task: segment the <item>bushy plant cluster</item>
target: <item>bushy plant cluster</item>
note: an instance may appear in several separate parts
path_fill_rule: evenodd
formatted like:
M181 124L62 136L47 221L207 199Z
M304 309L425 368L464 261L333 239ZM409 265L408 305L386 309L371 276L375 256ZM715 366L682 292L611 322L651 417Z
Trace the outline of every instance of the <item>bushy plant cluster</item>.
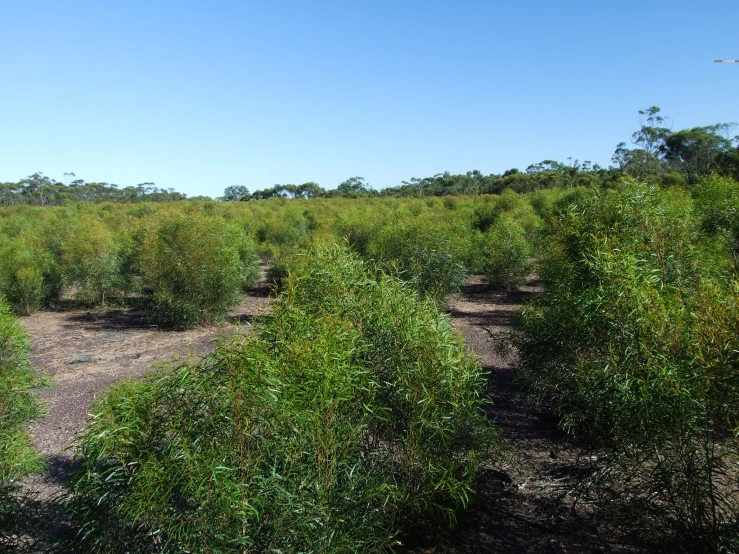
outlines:
M719 252L702 230L689 196L676 190L663 191L635 182L626 182L619 191L591 191L555 219L542 272L548 287L541 299L522 312L520 328L513 338L520 355L519 372L531 391L554 406L566 428L599 455L596 478L600 492L617 491L619 500L657 522L651 529L665 532L684 548L711 551L736 548L733 537L739 532L738 460L739 398L739 286L735 275L725 272L728 249Z
M278 283L285 274L294 255L317 245L345 240L364 259L377 261L386 271L393 271L423 295L439 301L446 295L459 290L468 272L487 274L490 284L499 288L516 287L521 280L510 275L526 275L539 248L542 220L527 198L508 191L501 195L447 198L443 203L434 198L284 199L248 202L219 202L195 200L163 204L75 204L43 208L24 206L0 209L0 291L18 314L27 315L43 307L71 301L91 307L145 300L159 324L181 327L222 318L223 309L214 305L216 296L224 299L224 305L237 301L226 274L243 275L245 284L252 282L258 257L272 267L271 277ZM538 192L538 201L552 203L551 198L562 194L558 191ZM180 233L188 245L178 243L179 239L163 237L167 232ZM236 249L243 268L224 251ZM183 222L164 226L163 221L176 219L175 213ZM206 256L196 253L201 246L210 251ZM158 260L154 251L159 248L165 252ZM200 226L204 236L196 239Z
M229 220L213 210L210 203L203 206L183 204L162 209L145 204L126 206L78 206L42 209L21 207L0 212L0 291L19 315L27 315L49 304L59 303L61 298L73 299L85 306L103 306L133 298L146 302L155 321L163 326L185 327L221 319L228 308L238 303L244 290L253 284L258 275L256 250L248 231L248 221Z
M163 368L141 382L118 385L94 406L92 420L79 442L79 470L71 483L71 505L86 552L388 552L411 525L454 519L454 513L468 503L476 473L498 442L484 415L485 381L479 364L433 302L421 301L396 279L376 272L344 248L324 247L296 261L274 310L256 332L222 344L208 360Z
M239 303L245 288L253 284L257 276L256 253L250 240L235 227L218 218L196 216L180 212L162 213L151 222L151 227L144 233L139 262L143 290L149 300L151 311L157 321L166 326L184 328L203 323L217 322L224 317L229 308Z
M11 313L8 303L0 296L0 549L13 547L19 528L19 519L22 515L21 510L21 499L17 496L20 480L31 472L39 470L41 466L40 459L25 428L26 423L43 416L42 406L33 392L46 382L41 376L32 370L30 362L30 342L25 331Z
M506 190L499 196L476 207L473 223L478 232L473 241L478 245L481 256L477 264L487 283L493 288L499 290L514 290L523 284L533 270L536 252L540 245L543 225L542 219L527 198ZM548 199L557 193L553 191L539 191L539 201L543 195Z
M384 227L378 230L375 239L367 247L366 258L374 260L387 270L396 272L397 276L411 286L422 296L439 301L449 294L459 291L464 283L467 271L463 261L463 249L459 239L469 240L469 232L466 228L463 236L455 235L453 222L445 221L433 215L427 216L405 217L397 213Z
M692 192L695 200L695 209L703 230L710 236L720 237L732 252L734 271L739 273L739 183L729 178L712 177L703 179L695 186Z
M510 217L503 217L497 221L484 236L485 243L483 268L486 282L494 288L500 290L513 290L525 283L533 268L534 250L526 235L524 228L517 220Z
M52 228L41 218L31 225L35 213L25 213L25 208L17 212L17 219L7 222L0 236L0 292L18 315L28 315L39 309L42 305L52 299L56 298L61 287L61 270L55 254Z
M72 223L66 236L60 246L61 252L62 280L72 290L75 298L84 304L105 306L106 298L118 295L127 285L122 268L121 244L113 232L94 214L84 214Z
M467 271L459 258L449 247L445 240L434 233L426 234L413 226L398 226L385 229L370 255L372 259L379 261L389 270L396 269L398 277L406 282L424 296L439 300L448 294L458 292L464 283Z

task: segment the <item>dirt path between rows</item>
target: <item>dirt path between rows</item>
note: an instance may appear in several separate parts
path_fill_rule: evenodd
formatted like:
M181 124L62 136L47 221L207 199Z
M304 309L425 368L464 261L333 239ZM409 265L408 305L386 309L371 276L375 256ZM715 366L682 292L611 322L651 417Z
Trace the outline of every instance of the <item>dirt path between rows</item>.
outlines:
M548 409L532 405L514 381L513 359L504 359L496 353L495 344L512 325L515 312L527 301L542 291L541 283L534 277L516 292L493 292L477 277L470 277L461 293L449 296L445 304L454 325L481 360L483 367L489 374L493 404L488 413L509 444L509 452L498 466L489 468L478 495L455 529L433 538L434 546L413 549L414 553L436 554L451 553L518 552L527 553L620 552L645 552L642 548L627 543L623 532L608 517L586 504L580 504L573 510L574 500L569 493L583 467L579 452L557 426L557 421Z
M566 492L578 463L577 452L571 448L548 411L527 405L520 390L514 385L511 363L498 357L493 347L494 335L509 328L515 310L541 289L535 280L515 292L493 293L473 276L461 292L446 299L453 323L490 373L493 403L490 415L512 447L504 462L488 469L480 492L455 530L437 532L433 536L417 538L405 551L415 554L506 552L641 552L617 540L622 535L586 507L572 511ZM61 489L59 484L72 458L67 450L84 424L89 407L102 391L115 382L143 377L153 364L179 357L208 355L218 337L243 331L269 309L268 289L263 277L254 291L232 315L226 326L201 328L184 332L164 331L152 326L134 309L77 310L58 312L44 311L20 319L32 337L34 365L52 375L53 386L42 393L49 407L49 416L31 427L33 441L49 462L47 474L28 480L27 489L36 492L43 503ZM56 522L49 522L41 533L54 535ZM32 551L43 552L46 543L42 538Z

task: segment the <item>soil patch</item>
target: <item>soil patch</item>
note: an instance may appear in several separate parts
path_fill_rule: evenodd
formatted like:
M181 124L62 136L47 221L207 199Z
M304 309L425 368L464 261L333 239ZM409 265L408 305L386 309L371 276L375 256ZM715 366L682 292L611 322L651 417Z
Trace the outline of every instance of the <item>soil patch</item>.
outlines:
M136 308L103 308L90 310L76 309L57 311L41 311L19 319L29 332L33 343L32 360L35 366L51 376L53 385L39 394L47 404L49 416L29 427L35 445L48 462L47 474L28 479L29 490L44 500L60 490L59 484L71 459L71 454L67 449L84 426L89 408L103 390L122 380L141 378L158 363L179 359L200 358L211 353L217 341L226 336L247 330L257 318L265 314L273 300L270 296L262 268L262 277L240 306L233 310L223 325L203 327L185 331L163 330L152 324L141 310Z

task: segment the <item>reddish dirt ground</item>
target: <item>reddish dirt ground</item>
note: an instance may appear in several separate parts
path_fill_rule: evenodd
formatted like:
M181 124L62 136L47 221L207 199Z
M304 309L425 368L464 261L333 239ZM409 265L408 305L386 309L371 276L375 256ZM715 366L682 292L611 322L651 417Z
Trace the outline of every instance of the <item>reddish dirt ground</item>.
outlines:
M511 361L502 359L494 350L495 336L510 327L514 311L541 289L535 279L516 292L494 293L477 278L472 277L461 293L449 296L446 305L453 322L490 375L493 405L488 412L510 444L509 454L486 471L477 496L454 530L438 530L423 536L410 538L398 550L416 554L504 552L550 553L555 552L643 552L625 542L623 533L609 519L582 502L575 510L567 493L581 462L547 410L529 405L514 382ZM46 475L28 480L27 488L38 493L41 500L53 498L71 458L68 448L84 425L89 407L105 388L120 380L141 378L153 364L181 357L208 355L218 337L246 330L254 319L265 313L271 302L264 278L223 326L198 328L187 332L165 331L152 326L134 309L43 311L21 319L33 339L33 362L52 377L53 385L42 394L49 407L49 416L31 427L34 442L50 463ZM57 523L47 522L45 533L53 533ZM32 550L44 552L43 541Z

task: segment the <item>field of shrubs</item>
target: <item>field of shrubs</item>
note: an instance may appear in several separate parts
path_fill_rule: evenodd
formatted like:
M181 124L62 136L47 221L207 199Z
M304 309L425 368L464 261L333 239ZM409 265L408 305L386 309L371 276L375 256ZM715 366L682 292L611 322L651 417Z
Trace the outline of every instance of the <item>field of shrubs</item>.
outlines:
M29 365L29 342L15 316L72 306L131 306L162 328L180 329L221 322L257 279L260 260L267 264L277 304L253 331L222 342L208 359L159 367L143 380L115 385L96 403L75 447L76 467L66 484L65 504L74 533L64 548L93 552L388 552L419 526L451 525L474 498L483 467L493 464L507 446L484 411L490 394L485 373L444 313L444 297L460 290L469 274L482 275L490 290L514 290L536 272L545 290L518 314L516 327L497 339L501 350L516 352L516 374L534 402L550 408L589 461L572 496L625 513L644 541L659 541L673 551L739 551L739 184L728 177L710 176L690 185L658 186L626 177L606 187L574 187L470 196L331 198L119 204L72 204L55 207L18 206L0 209L0 538L0 544L12 545L20 479L41 467L23 426L43 413L32 392L45 382Z

